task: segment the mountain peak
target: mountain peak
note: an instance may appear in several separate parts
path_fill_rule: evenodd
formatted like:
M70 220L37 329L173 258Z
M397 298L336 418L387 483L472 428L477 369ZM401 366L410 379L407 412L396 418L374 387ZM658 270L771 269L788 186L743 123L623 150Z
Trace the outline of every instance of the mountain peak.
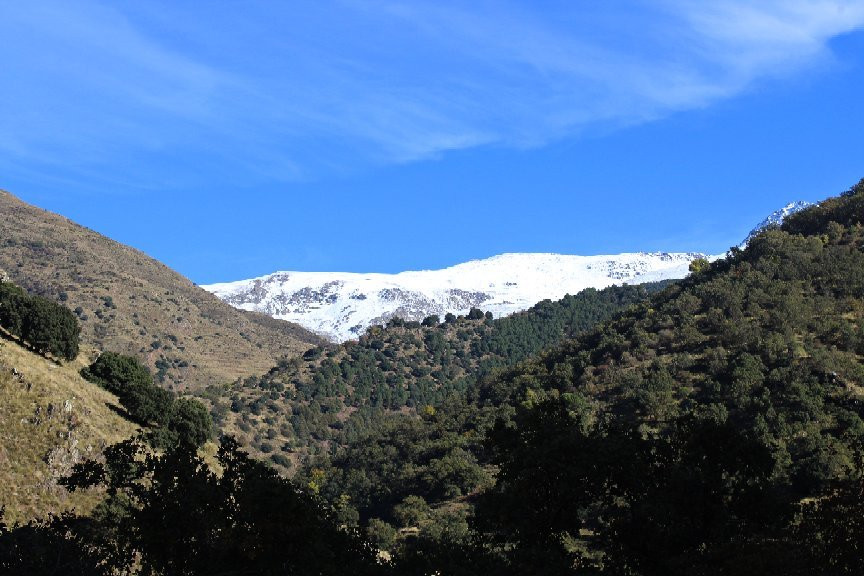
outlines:
M752 238L765 229L781 225L784 219L793 214L815 205L811 202L799 200L800 201L791 202L779 209L773 212L768 216L753 229L750 232L746 238L738 247L742 249L747 246Z
M465 315L473 308L480 308L498 317L525 310L544 299L557 300L588 288L602 289L615 284L635 284L686 277L692 260L711 257L701 253L643 252L587 256L546 253L517 253L500 254L484 259L472 260L438 270L405 271L396 274L332 272L301 272L283 271L252 279L201 286L226 302L240 309L264 313L278 319L289 320L333 341L340 342L358 338L372 325L385 323L395 316L408 321L421 321L432 314L442 317L447 314ZM742 247L760 230L780 224L787 216L811 206L810 202L798 201L790 203L769 215L749 234Z

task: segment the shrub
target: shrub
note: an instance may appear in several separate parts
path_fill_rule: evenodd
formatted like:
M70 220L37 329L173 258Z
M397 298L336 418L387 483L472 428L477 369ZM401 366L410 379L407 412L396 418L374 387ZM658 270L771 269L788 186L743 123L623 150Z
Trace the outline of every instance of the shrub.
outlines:
M119 396L123 389L131 385L153 386L153 381L149 371L137 358L107 351L99 356L90 366L82 369L81 373L84 378L101 386Z
M10 283L0 282L0 326L28 344L41 354L49 353L59 358L73 361L78 355L80 327L74 314L66 308L45 298L28 294L22 289Z
M469 312L468 317L469 319L474 320L483 319L484 315L483 311L478 308L471 308Z
M144 425L155 422L165 426L170 419L173 397L171 393L155 385L148 369L135 358L111 352L105 352L87 368L82 369L81 373L84 378L96 383L115 394L133 419Z
M178 398L173 404L168 424L169 430L175 434L177 443L195 446L199 446L205 443L212 435L212 418L204 406L199 402L190 398Z

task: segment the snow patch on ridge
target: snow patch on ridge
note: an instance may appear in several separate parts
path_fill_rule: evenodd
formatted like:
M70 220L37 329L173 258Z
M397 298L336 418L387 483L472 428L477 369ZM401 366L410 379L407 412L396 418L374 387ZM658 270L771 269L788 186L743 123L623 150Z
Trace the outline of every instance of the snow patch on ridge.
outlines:
M740 249L744 249L748 245L752 238L764 230L771 227L780 226L785 218L791 215L807 208L815 205L814 203L803 201L796 201L788 204L772 213L755 227L748 235L744 241L739 246Z

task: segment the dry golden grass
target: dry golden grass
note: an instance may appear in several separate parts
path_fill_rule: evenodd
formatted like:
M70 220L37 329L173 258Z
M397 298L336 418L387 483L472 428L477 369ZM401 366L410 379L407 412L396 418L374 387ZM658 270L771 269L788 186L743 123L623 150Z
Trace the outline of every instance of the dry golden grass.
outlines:
M99 495L92 492L78 492L71 494L56 483L59 478L69 473L74 463L90 458L98 458L103 447L134 435L138 428L111 409L119 406L116 398L104 390L80 377L78 372L87 360L87 354L82 354L77 361L60 365L28 351L9 340L0 340L0 506L5 508L4 517L7 522L20 522L68 510L86 513L99 500Z
M282 357L293 356L320 342L320 338L296 325L259 314L234 309L172 270L139 251L113 241L62 217L28 205L6 192L0 190L0 266L13 282L35 293L61 302L73 311L77 309L82 327L82 341L98 349L134 355L146 362L163 385L180 390L216 383L228 383L237 378L264 373Z

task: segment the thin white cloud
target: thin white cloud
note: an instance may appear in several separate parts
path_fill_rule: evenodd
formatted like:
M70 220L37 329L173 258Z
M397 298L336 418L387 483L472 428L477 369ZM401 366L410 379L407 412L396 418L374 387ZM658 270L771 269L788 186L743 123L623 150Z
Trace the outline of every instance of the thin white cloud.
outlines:
M311 172L371 162L406 162L481 145L536 146L589 129L645 122L733 97L764 79L789 75L831 60L829 41L864 25L864 2L836 0L694 1L618 4L560 2L537 9L535 4L353 1L327 6L297 2L277 8L243 5L248 15L236 15L216 3L194 18L167 2L150 14L112 4L59 2L16 4L0 8L0 32L12 45L0 58L0 150L8 157L0 164L11 169L22 162L67 163L87 170L118 165L133 180L159 180L151 164L136 167L136 156L173 157L181 155L238 178L289 179ZM172 164L161 180L193 181L196 170Z
M864 2L836 0L786 0L782 1L768 0L761 2L732 1L696 4L683 2L673 4L691 28L690 38L694 49L695 56L706 63L715 65L744 84L762 75L775 75L787 73L827 55L829 41L834 37L860 29L864 23Z

